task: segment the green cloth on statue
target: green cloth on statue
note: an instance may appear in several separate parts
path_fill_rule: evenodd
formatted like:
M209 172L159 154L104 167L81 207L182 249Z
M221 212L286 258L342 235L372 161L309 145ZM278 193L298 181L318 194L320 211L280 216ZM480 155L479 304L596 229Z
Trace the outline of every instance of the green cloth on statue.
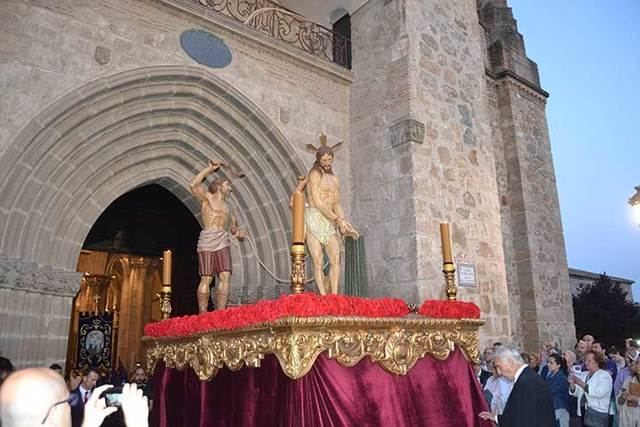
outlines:
M368 281L366 267L366 257L364 241L364 237L360 236L358 240L347 237L345 239L345 267L344 294L353 296L368 297Z

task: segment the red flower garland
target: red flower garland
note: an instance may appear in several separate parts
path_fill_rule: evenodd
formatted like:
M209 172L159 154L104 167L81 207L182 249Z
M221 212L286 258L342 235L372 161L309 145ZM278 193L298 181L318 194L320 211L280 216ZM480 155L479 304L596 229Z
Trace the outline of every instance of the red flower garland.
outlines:
M460 301L436 300L426 300L421 306L418 311L418 314L428 317L435 318L459 319L464 318L479 319L481 313L479 308L475 303Z
M275 300L261 300L254 304L213 311L202 314L172 318L146 325L144 329L146 335L152 337L179 337L205 332L239 329L266 322L288 317L352 316L371 317L402 317L410 313L404 300L393 298L370 299L340 295L329 295L323 296L313 293L302 294L284 295ZM426 317L456 319L467 318L480 319L480 308L472 302L437 300L426 300L419 309L418 314Z
M275 300L261 300L254 304L213 311L202 314L168 319L146 325L144 329L146 335L152 337L173 337L186 336L203 332L229 330L238 329L261 323L289 317L348 316L377 317L403 317L410 312L404 300L393 298L370 299L340 295L330 295L322 296L312 293L301 293L303 294L284 295Z

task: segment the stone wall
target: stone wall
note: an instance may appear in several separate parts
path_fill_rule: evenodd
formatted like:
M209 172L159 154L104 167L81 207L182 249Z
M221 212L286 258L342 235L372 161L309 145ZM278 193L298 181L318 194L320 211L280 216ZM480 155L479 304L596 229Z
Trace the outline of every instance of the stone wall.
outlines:
M456 261L476 264L478 286L474 289L461 289L459 298L476 301L480 306L487 324L483 330L484 340L503 339L511 335L495 167L486 97L482 37L474 1L441 2L440 1L371 1L352 16L355 79L352 89L352 163L367 166L353 171L354 214L364 225L368 256L385 262L369 264L370 280L378 293L397 295L413 301L444 297L439 234L439 222L451 222L453 229L453 245Z
M188 192L188 180L204 166L207 158L221 158L243 168L249 177L236 182L231 204L255 241L257 254L279 278L289 278L288 237L290 228L287 203L298 174L304 174L314 159L303 145L316 142L320 131L327 134L331 144L343 139L349 145L349 86L353 75L349 71L277 41L194 3L176 0L150 3L113 0L90 4L79 0L52 1L4 2L0 5L0 25L3 29L0 50L0 206L0 265L31 263L38 269L73 272L85 237L95 220L117 197L138 186L157 182L175 194L199 217L199 208ZM288 290L288 284L276 283L257 263L250 244L234 247L233 301L249 302L264 297L271 298ZM227 68L211 69L196 63L181 50L179 34L191 28L205 29L225 40L234 58ZM343 206L350 213L349 150L343 150L336 160L335 171L343 180ZM18 365L47 359L40 351L18 356ZM13 311L1 311L11 321L17 314ZM8 282L0 279L0 288L11 288ZM10 329L7 336L25 333ZM65 285L52 282L53 290ZM72 294L64 294L68 304Z
M375 296L388 295L400 297L418 303L419 295L416 285L417 266L416 251L416 215L413 184L414 165L412 156L413 144L410 140L420 141L425 129L410 119L409 36L402 20L404 12L399 6L399 2L386 2L374 0L361 7L352 17L353 70L356 77L352 86L351 109L351 133L352 187L355 225L359 227L365 239L368 262L368 273L370 293Z
M419 266L418 285L425 297L442 297L442 290L432 285L441 282L438 262L441 258L438 236L438 222L446 221L453 224L452 237L456 261L475 264L478 288L461 289L460 298L477 302L487 323L483 331L485 340L504 339L511 336L509 306L506 301L507 290L496 184L496 174L490 130L485 81L482 30L478 23L475 1L425 2L412 1L413 12L407 14L415 39L416 56L414 61L417 91L414 111L419 120L424 121L427 130L424 144L416 147L415 164L419 165L414 176L419 216L417 222Z
M4 36L0 42L3 61L0 75L3 94L0 123L0 154L31 118L55 100L85 83L122 71L157 65L186 65L200 67L227 81L243 93L272 119L274 123L294 144L298 152L303 153L303 144L316 138L321 129L332 139L344 139L348 134L348 86L351 76L347 70L313 57L300 50L280 46L265 36L219 16L205 8L190 8L186 11L139 2L133 3L117 0L88 4L78 0L63 0L54 2L3 2L1 6ZM181 50L179 38L181 32L193 28L204 28L221 37L231 48L234 60L228 67L214 70L197 64ZM348 160L343 155L338 161L339 171L348 176Z
M20 367L37 366L48 366L54 363L63 364L67 354L67 344L72 298L76 293L80 279L80 273L59 271L38 267L35 263L10 261L5 257L0 257L0 355L8 358Z

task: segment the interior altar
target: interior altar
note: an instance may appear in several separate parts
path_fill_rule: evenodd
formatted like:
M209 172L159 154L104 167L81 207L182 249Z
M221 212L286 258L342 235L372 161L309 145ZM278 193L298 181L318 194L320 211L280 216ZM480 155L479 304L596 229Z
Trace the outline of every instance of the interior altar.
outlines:
M156 322L161 319L160 300L155 296L161 289L160 257L141 256L123 253L92 250L82 250L78 262L77 271L84 273L78 294L74 299L70 328L67 358L67 369L76 367L79 341L79 320L82 314L109 314L113 320L110 357L110 367L122 366L129 371L144 360L145 350L144 345L141 341L144 325L150 322Z

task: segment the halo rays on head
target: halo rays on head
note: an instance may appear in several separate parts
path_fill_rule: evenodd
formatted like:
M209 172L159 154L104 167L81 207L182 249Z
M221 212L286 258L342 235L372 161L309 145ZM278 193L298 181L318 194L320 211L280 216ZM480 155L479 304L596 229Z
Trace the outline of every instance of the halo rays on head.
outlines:
M337 143L332 146L327 145L327 138L325 134L321 132L319 138L321 146L317 147L312 144L306 144L307 150L316 154L316 156L321 155L328 153L332 154L340 148L344 143L343 141Z

